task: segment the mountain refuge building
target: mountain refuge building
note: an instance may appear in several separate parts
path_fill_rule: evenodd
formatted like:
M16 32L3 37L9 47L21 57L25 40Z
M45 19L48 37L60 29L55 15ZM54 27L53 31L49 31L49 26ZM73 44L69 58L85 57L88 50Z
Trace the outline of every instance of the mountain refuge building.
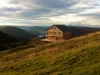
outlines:
M46 38L45 41L52 42L58 42L70 39L74 37L80 36L84 34L81 32L82 31L77 28L68 28L67 26L63 25L53 25L47 29L46 32L46 36L45 34Z

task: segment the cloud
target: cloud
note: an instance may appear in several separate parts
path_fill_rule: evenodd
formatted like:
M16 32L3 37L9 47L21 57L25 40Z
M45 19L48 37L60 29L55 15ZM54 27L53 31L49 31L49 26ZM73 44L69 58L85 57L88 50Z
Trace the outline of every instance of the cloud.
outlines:
M98 25L100 22L97 20L100 20L99 16L100 10L99 12L100 5L100 1L98 0L69 0L68 1L64 0L7 0L7 5L3 6L5 7L0 8L0 18L4 21L6 21L13 24L15 23L16 24L23 24L21 23L26 24L24 23L32 25L32 23L35 24L40 24L38 25L42 24L41 25L45 23L46 24L57 23L61 23L68 24L72 22L74 23L77 22L81 21L88 18L90 21L86 23L88 24L92 24L89 22L92 21L97 22ZM98 21L95 21L96 20Z

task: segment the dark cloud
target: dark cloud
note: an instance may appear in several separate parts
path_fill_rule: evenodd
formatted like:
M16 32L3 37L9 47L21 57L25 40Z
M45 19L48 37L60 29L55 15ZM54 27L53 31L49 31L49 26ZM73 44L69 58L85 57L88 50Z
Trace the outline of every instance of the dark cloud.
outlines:
M67 3L68 1L68 5L66 2L62 2L61 0L48 0L50 1L46 0L34 0L34 3L38 5L42 6L46 8L50 8L57 9L62 9L67 8L73 5L75 2L72 1L70 4L68 0Z

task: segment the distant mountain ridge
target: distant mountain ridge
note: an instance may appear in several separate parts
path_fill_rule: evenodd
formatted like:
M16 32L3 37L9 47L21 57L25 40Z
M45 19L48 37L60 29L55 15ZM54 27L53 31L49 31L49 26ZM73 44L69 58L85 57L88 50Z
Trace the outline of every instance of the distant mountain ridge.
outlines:
M30 33L31 34L33 34L40 37L40 36L44 36L46 34L45 30L51 26L17 26L17 27L26 31Z
M51 26L43 27L45 26L32 26L34 27L30 27L30 29L33 29L38 30L36 29L41 30L45 30Z
M34 27L30 27L29 30L37 32L38 34L40 33L41 35L45 35L46 32L45 31L48 27L49 29L49 26L45 27L46 26L32 26ZM38 32L39 32L39 33L38 33Z
M28 33L28 32L19 28L12 26L2 26L1 28L0 26L0 30L5 33L10 35L18 39L23 41L27 41L31 39L32 38L36 37L36 35Z
M50 27L51 26L19 26L19 28L23 29L32 34L34 34L40 37L40 38L44 38L43 39L47 37L45 37L46 31L44 31ZM95 27L91 27L81 26L77 26L65 25L69 28L77 28L83 32L85 34L92 33L90 32L100 31L100 28ZM76 32L75 30L74 32Z

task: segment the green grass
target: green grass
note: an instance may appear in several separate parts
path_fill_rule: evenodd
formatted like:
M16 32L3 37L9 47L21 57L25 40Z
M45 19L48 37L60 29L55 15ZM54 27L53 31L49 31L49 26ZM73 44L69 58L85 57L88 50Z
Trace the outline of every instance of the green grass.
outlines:
M44 46L33 48L17 48L17 49L0 52L0 75L100 75L100 32L96 32L98 33L91 34L84 36L76 38L67 41L59 42L61 43L49 44Z

